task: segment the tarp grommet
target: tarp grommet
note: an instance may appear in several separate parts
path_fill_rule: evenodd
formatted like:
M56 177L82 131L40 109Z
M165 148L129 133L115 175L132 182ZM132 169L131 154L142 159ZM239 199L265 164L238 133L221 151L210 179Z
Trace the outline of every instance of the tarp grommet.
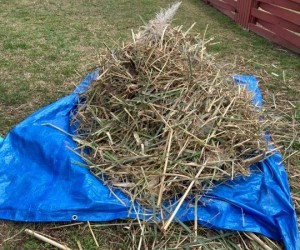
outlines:
M72 215L72 219L73 221L77 221L78 217L77 215Z

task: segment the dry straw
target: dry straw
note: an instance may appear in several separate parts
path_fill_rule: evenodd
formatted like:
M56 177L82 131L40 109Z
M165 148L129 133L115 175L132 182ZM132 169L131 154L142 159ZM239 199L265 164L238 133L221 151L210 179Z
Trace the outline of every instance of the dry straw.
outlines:
M79 122L77 141L81 149L90 148L88 157L91 171L111 188L118 188L142 205L160 208L163 202L174 198L184 200L211 189L215 184L239 175L249 175L249 165L264 158L267 153L267 144L263 137L263 132L268 122L261 119L262 114L260 110L251 104L251 94L237 85L217 66L215 59L206 52L206 42L198 35L194 36L178 27L173 28L168 24L181 3L177 3L159 14L135 35L132 42L128 42L117 48L108 49L101 54L99 66L102 73L82 97L86 102L79 105L75 120Z

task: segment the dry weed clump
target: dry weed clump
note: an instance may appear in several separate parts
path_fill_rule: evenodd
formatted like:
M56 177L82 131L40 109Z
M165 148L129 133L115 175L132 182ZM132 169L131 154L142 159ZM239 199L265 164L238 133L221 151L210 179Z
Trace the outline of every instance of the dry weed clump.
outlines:
M163 202L175 198L198 195L213 187L215 182L241 175L249 175L249 165L263 159L267 151L267 143L264 139L263 132L267 123L261 119L262 113L258 108L251 104L251 94L243 88L237 85L217 66L214 58L207 54L205 46L206 42L198 36L191 35L180 27L173 28L168 23L173 15L168 11L168 18L163 18L162 12L137 34L133 36L133 40L113 49L108 49L101 54L99 65L102 73L97 81L93 82L89 89L81 98L86 101L78 105L78 111L74 119L79 122L77 142L82 149L89 149L88 159L91 171L110 187L118 188L143 205L160 207Z

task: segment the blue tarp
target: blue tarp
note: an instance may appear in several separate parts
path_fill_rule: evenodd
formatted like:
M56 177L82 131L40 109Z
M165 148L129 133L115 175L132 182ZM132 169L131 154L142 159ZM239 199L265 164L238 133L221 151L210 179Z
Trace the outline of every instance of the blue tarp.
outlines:
M135 209L128 209L132 205L130 199L118 190L114 190L114 195L97 178L93 176L85 166L84 160L73 150L76 146L73 137L75 130L69 122L78 101L79 94L85 91L91 82L98 76L98 72L93 72L86 77L71 94L35 112L9 132L0 145L0 219L30 222L56 222L77 220L82 221L106 221L125 218L136 218L137 214L142 218L151 218L151 211L144 211L135 203ZM286 249L293 250L300 250L299 235L295 211L291 199L286 172L282 163L282 157L278 152L252 167L252 174L248 177L239 177L218 186L200 198L197 211L198 222L204 226L217 229L225 229L260 233L278 241L283 241ZM235 81L244 86L254 93L253 103L261 107L263 102L256 78L252 76L235 76ZM195 217L195 202L185 202L177 215L177 219L184 221L192 221ZM175 208L175 203L167 205L171 211Z

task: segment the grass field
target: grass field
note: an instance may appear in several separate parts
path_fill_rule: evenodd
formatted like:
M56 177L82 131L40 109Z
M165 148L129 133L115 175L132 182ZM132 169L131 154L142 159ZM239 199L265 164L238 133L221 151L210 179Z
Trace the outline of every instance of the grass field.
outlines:
M112 47L116 44L131 37L131 29L136 30L142 23L141 18L148 21L160 7L165 7L174 1L166 0L122 0L118 1L102 0L49 0L45 1L13 0L0 0L0 136L3 136L16 124L37 109L69 93L82 78L97 66L99 51L106 46ZM207 50L213 54L221 64L225 65L232 74L252 74L258 77L264 94L265 106L269 113L285 122L274 128L274 137L285 157L285 164L288 171L296 209L300 219L300 189L299 185L300 171L299 159L300 141L298 131L300 120L300 60L299 56L271 43L266 40L235 25L230 19L198 0L184 0L174 23L176 25L182 25L187 28L196 21L194 31L203 35L207 26L207 38L215 38ZM54 249L50 246L22 233L25 227L42 232L75 249L79 240L84 249L134 249L136 239L133 231L128 232L124 225L93 225L92 227L101 248L97 248L88 226L83 224L69 226L52 224L28 224L5 222L0 222L0 249ZM232 232L218 232L199 229L199 235L203 235L203 249L247 249L244 245L248 245L250 249L264 249L255 241L243 234L239 236ZM281 248L280 244L274 243L265 238L260 238L272 249ZM174 234L174 238L182 237L182 232L178 229ZM291 126L286 126L287 120Z

